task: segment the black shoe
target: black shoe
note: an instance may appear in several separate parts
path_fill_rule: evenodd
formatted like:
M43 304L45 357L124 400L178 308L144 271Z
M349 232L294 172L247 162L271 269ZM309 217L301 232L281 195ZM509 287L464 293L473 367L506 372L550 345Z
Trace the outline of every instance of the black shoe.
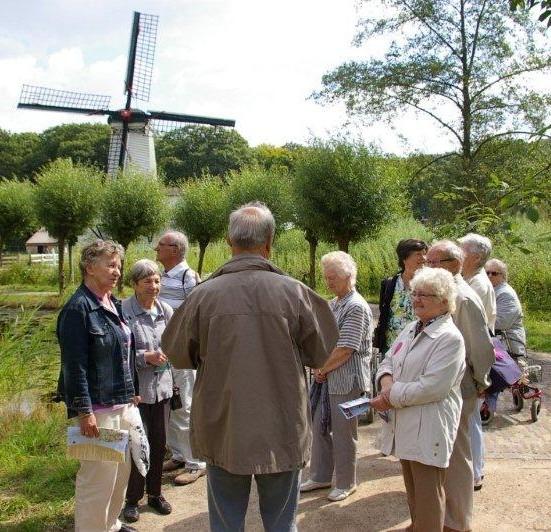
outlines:
M121 526L121 529L120 527L119 532L137 532L137 529L129 525L123 523Z
M170 504L162 495L155 497L148 497L148 505L153 508L158 512L163 515L167 515L172 512L172 508Z
M139 517L138 506L134 504L126 503L126 504L123 510L123 517L126 522L132 523L138 521ZM133 528L129 527L129 530Z

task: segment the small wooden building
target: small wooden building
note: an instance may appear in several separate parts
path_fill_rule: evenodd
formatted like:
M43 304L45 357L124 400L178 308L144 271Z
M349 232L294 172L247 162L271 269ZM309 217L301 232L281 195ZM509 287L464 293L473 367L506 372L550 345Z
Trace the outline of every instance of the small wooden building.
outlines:
M27 253L32 254L42 254L57 253L58 249L57 250L58 244L57 239L49 235L45 228L41 228L28 239L25 244Z

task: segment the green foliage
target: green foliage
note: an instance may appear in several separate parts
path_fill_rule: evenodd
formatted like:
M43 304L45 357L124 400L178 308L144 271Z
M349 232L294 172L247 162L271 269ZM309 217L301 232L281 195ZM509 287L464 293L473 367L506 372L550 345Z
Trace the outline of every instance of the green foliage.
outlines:
M249 167L237 172L231 172L227 178L229 203L232 210L250 202L259 201L267 205L275 217L277 231L281 230L284 224L292 220L291 194L290 183L287 176L274 170L269 171L259 167Z
M306 230L313 232L319 237L339 243L339 248L346 251L350 242L359 240L364 237L375 235L383 223L392 213L395 206L392 201L392 190L375 157L365 146L338 141L321 142L317 140L309 149L302 152L296 161L294 188L294 200L297 205L297 223Z
M231 170L238 170L251 161L250 149L246 140L234 129L197 125L190 125L172 131L159 138L156 142L157 160L167 184L172 184L184 179L200 177L204 173L216 176L223 176Z
M162 229L167 220L167 197L163 186L154 176L146 174L134 168L130 168L119 174L116 178L106 181L100 214L101 218L101 226L111 238L118 242L126 249L131 242L142 236L152 236Z
M267 144L261 144L251 149L252 156L255 164L268 170L273 170L292 173L298 152L298 150L288 148L284 146L280 147Z
M204 254L207 246L210 242L222 237L227 225L229 208L226 190L220 179L206 175L201 180L188 182L181 188L181 196L174 210L174 218L175 226L185 231L190 240L199 243L201 251L197 273L201 274Z
M58 159L45 167L37 177L37 183L35 195L35 207L38 219L51 235L58 239L59 249L59 287L61 293L65 287L64 260L64 248L66 243L70 244L75 242L80 234L93 223L101 203L101 175L96 169L78 164L74 164L70 159Z
M0 180L0 263L4 244L12 238L19 236L28 236L36 226L36 220L34 212L33 197L33 189L31 184L27 182Z
M523 9L531 9L539 6L541 12L538 18L539 21L544 23L547 19L547 28L551 27L551 0L510 0L510 5L512 10Z
M0 158L0 177L12 178L16 177L23 178L31 178L37 168L36 164L36 154L39 148L40 142L40 138L38 134L34 133L10 133L0 129L0 153L2 154Z
M23 285L41 286L41 287L48 286L48 287L55 286L58 281L57 270L52 266L41 264L36 264L30 265L23 262L14 262L7 265L0 270L0 285L10 285L14 284Z

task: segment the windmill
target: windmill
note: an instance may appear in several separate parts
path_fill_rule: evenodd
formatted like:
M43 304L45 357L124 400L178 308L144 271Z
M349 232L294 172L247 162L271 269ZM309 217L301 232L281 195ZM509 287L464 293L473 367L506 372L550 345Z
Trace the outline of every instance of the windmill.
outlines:
M23 85L18 108L108 116L108 122L112 129L107 166L108 173L113 176L119 168L123 169L129 164L133 164L148 172L157 173L153 138L153 134L161 134L185 124L200 124L216 126L235 126L234 120L207 117L159 111L144 111L132 107L132 99L149 101L158 23L158 16L134 12L125 84L126 104L123 110L109 110L110 96L82 93L27 85Z

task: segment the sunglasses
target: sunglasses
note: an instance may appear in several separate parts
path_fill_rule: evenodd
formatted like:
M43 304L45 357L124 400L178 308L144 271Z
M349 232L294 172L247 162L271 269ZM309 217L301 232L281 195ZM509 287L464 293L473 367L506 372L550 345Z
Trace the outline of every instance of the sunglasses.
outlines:
M495 276L502 275L502 272L492 271L486 271L486 274L489 276Z

